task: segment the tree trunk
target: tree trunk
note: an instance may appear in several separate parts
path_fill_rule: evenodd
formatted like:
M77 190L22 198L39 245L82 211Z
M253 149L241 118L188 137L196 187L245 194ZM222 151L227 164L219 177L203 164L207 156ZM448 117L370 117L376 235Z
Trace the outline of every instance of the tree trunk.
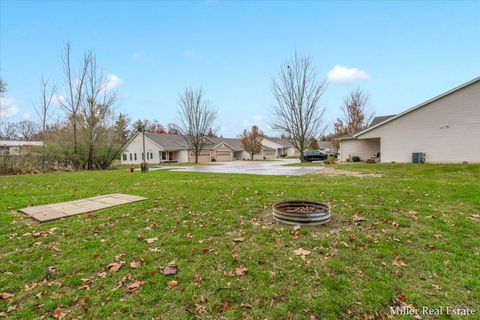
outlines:
M254 153L251 153L251 159L253 162L254 158Z
M197 152L195 152L195 163L198 164L198 159L199 153Z
M304 157L304 150L299 150L300 154L299 158L300 158L301 163L304 163L305 162Z
M90 143L88 149L88 155L87 166L87 170L93 170L93 161L94 145Z

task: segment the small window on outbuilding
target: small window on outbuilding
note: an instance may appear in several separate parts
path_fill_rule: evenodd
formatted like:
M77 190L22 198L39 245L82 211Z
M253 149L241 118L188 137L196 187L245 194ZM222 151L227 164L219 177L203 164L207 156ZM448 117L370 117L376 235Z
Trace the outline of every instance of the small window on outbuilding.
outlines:
M130 153L130 161L132 161L132 153Z
M135 152L134 157L134 159L137 160L137 154Z
M123 158L123 161L125 161L127 160L127 154L124 153L123 156L122 160Z

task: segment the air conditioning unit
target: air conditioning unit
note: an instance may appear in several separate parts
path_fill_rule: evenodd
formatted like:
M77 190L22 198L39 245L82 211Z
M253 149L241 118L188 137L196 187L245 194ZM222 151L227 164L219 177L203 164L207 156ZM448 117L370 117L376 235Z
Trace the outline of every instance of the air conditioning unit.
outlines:
M416 152L412 153L412 163L424 163L425 161L425 159L426 153L419 152Z

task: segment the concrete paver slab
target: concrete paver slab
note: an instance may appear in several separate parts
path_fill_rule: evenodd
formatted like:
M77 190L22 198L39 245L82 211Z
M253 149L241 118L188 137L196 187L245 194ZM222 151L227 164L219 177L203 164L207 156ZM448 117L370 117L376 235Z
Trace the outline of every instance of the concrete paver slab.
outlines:
M18 210L21 212L40 222L45 222L54 220L79 214L91 212L133 202L145 200L148 198L133 195L119 194L108 194L90 198L71 201L25 208Z

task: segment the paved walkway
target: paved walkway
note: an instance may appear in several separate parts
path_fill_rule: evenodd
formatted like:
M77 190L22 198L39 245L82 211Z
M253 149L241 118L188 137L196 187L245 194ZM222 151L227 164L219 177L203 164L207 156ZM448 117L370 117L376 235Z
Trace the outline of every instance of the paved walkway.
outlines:
M78 200L39 206L29 207L18 210L27 215L40 222L45 222L76 215L95 211L133 202L145 200L146 198L132 195L122 194L110 194Z
M298 176L313 173L319 173L326 169L324 166L312 167L306 167L284 166L282 165L293 163L299 163L299 159L281 159L283 160L267 161L242 161L220 162L216 163L219 165L191 166L179 167L171 166L167 166L155 168L151 168L150 170L161 170L182 171L195 172L218 173L236 173L245 174L268 175L283 175Z

